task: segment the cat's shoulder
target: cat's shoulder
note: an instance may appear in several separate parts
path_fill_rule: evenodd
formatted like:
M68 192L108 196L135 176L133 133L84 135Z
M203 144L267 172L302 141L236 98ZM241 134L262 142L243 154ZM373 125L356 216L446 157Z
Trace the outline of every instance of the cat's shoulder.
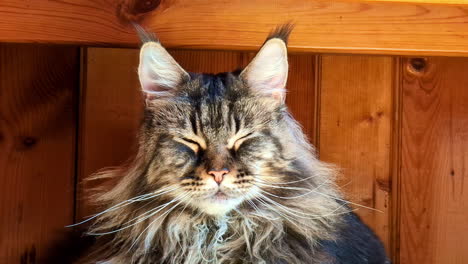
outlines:
M362 221L359 216L352 212L345 214L342 223L336 232L336 240L321 241L322 250L335 261L329 264L389 264L391 263L385 251L384 246L372 230L366 225Z

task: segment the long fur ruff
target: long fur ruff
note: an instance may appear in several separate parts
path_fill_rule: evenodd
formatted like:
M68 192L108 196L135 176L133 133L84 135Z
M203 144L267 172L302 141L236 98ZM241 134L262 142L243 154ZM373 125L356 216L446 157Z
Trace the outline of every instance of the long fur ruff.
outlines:
M264 198L264 203L247 203L225 216L217 218L174 203L162 209L157 214L142 221L136 219L148 211L148 207L141 207L142 201L133 201L132 191L139 177L148 170L146 155L141 151L129 166L109 169L96 174L90 179L101 181L117 178L121 181L111 190L92 196L91 200L104 208L109 208L99 215L89 230L90 235L104 234L97 239L97 244L90 255L81 261L85 263L96 262L109 264L148 263L194 264L199 263L302 263L320 263L325 256L317 250L320 240L334 240L334 232L341 223L341 216L349 211L348 207L339 202L341 196L333 183L335 174L334 168L317 160L295 121L287 117L294 152L301 153L302 163L307 165L312 177L299 183L301 187L316 191L295 199L281 199L273 197ZM161 205L154 203L153 207Z

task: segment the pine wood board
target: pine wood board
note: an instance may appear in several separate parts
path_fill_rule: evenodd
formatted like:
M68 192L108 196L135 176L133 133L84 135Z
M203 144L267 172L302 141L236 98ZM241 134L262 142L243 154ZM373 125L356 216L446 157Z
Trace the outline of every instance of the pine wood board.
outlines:
M296 27L290 41L291 50L306 52L390 54L462 56L468 56L468 3L452 0L446 4L416 1L390 2L386 1L320 0L286 0L282 1L260 0L213 1L197 0L188 1L182 0L149 1L141 0L89 0L59 1L37 0L33 1L11 0L2 0L0 4L0 42L67 43L86 45L129 46L137 47L138 41L129 21L138 21L150 31L155 33L167 47L177 48L238 50L256 50L263 42L269 31L278 24L289 22L295 23Z
M429 58L423 63L414 64L414 60L408 59L402 60L402 100L401 104L402 110L401 142L400 203L399 264L426 263L462 264L467 262L468 256L468 185L466 168L468 168L468 103L468 60L457 58ZM415 68L411 65L421 65Z
M79 60L78 48L72 47L17 45L0 44L0 51L0 259L0 263L37 263L45 254L48 248L62 236L66 225L73 224L74 206L76 121Z
M339 184L350 201L377 210L373 210L351 205L363 219L377 234L383 241L388 251L390 251L391 211L391 169L390 164L393 117L393 93L394 61L393 57L375 56L326 55L321 57L319 90L318 143L320 159L335 164L340 170Z

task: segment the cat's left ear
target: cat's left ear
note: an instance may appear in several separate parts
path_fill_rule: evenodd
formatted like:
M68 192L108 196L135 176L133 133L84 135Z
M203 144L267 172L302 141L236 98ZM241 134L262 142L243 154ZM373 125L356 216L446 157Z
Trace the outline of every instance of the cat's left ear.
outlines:
M286 38L277 37L273 37L268 40L265 43L249 65L243 70L240 76L247 82L250 88L264 95L273 97L279 101L284 103L286 91L286 85L288 74L288 63Z

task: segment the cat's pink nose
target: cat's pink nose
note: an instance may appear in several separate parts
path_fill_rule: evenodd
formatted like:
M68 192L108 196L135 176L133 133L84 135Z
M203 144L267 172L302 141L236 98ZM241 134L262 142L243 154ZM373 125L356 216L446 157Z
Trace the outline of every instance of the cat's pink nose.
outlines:
M227 169L224 169L220 170L212 170L208 171L208 174L214 177L215 182L219 184L223 181L225 175L229 173L229 170Z

